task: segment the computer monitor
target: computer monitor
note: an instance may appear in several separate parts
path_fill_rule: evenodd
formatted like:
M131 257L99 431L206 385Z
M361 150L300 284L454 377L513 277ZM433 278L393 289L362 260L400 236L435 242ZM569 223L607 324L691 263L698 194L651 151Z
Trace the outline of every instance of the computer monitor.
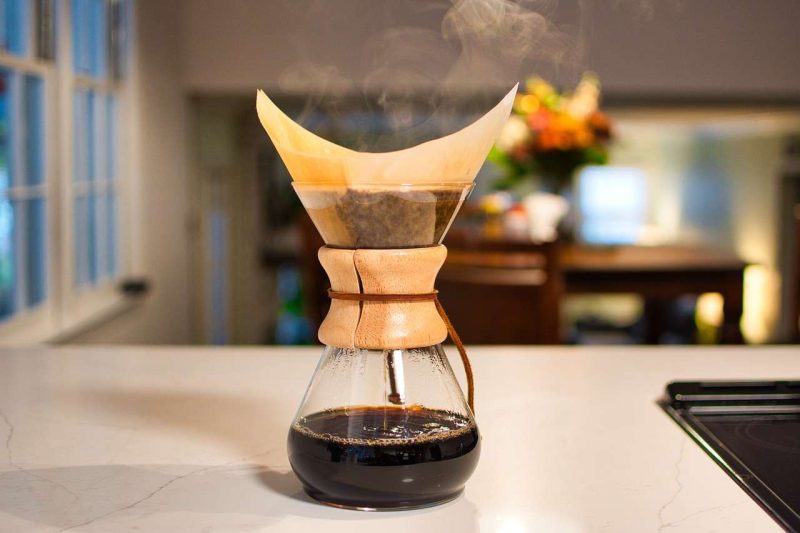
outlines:
M609 245L631 244L638 241L646 220L646 204L647 200L646 177L642 170L634 167L600 166L587 166L579 174L575 202L578 218L578 238L588 244Z

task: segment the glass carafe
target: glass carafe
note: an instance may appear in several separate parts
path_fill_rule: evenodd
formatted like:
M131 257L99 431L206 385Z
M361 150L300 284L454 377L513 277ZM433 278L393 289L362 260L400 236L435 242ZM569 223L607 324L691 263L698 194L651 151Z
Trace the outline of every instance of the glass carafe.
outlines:
M425 506L449 500L457 496L476 467L480 451L480 439L474 419L441 346L390 350L326 347L289 434L288 447L291 465L307 491L314 498L333 505L362 509L392 509Z
M470 125L447 136L394 152L356 152L310 133L286 116L262 91L257 96L258 116L293 178L293 186L326 244L318 254L331 282L331 307L317 334L326 348L289 433L288 448L291 466L311 496L330 505L361 509L400 509L431 505L452 499L460 493L479 460L480 438L471 407L458 385L441 345L448 335L449 324L436 299L435 278L447 255L442 241L489 150L509 116L516 91L516 86L491 110ZM471 375L464 351L460 349L471 391Z

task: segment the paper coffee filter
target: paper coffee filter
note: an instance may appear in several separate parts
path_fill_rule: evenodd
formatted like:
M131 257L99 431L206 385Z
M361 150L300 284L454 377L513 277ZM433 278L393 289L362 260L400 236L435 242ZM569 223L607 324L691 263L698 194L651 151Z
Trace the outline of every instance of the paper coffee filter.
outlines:
M262 125L271 139L295 182L312 186L369 185L373 186L470 184L474 179L491 147L508 119L517 89L516 85L495 107L471 124L452 134L405 149L391 152L360 152L343 147L320 137L302 127L284 113L260 89L257 94L257 112Z

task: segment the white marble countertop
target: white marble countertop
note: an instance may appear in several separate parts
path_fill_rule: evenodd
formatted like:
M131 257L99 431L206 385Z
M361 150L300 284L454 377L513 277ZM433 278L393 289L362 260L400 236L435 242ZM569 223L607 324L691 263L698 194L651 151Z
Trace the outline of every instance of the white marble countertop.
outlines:
M484 439L481 460L463 495L444 506L414 511L375 513L339 510L311 502L289 469L285 444L288 427L321 352L317 349L94 347L9 349L0 351L0 531L281 531L482 532L516 533L525 531L574 532L780 531L779 527L654 404L667 381L678 379L784 378L800 376L800 351L796 348L484 348L471 350L477 381L477 419Z

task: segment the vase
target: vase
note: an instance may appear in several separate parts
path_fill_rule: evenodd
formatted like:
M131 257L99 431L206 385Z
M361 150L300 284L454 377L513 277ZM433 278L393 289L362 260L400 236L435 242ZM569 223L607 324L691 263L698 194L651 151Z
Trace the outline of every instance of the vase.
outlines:
M573 172L561 173L543 172L531 175L517 186L513 192L522 202L528 221L528 230L530 238L537 242L549 242L557 239L572 240L575 224L574 212L572 208L573 190Z
M570 205L567 199L560 195L547 192L535 192L525 196L522 201L528 221L528 235L534 242L550 242L556 240L559 235L559 224L569 211Z

